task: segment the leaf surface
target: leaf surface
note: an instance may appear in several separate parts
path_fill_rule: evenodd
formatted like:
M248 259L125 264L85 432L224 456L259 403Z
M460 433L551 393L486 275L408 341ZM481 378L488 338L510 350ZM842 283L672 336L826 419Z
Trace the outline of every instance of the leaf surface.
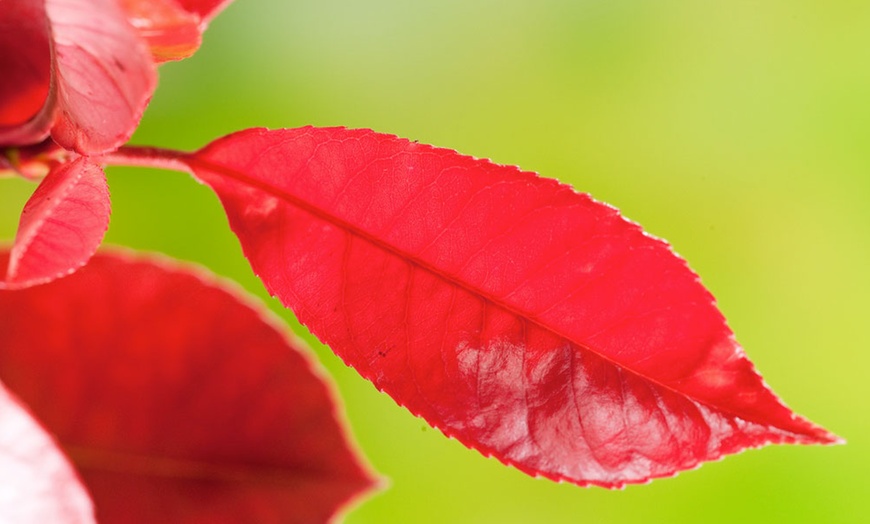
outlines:
M350 446L337 416L331 392L299 349L263 315L263 309L213 281L213 277L163 261L135 259L127 255L98 253L84 269L67 278L25 290L0 292L0 377L58 438L80 472L93 497L99 522L137 523L322 522L373 485L371 475Z
M0 467L0 522L7 524L85 524L94 522L92 504L70 463L52 439L10 393L0 383Z
M44 0L4 0L0 13L0 69L3 73L3 79L0 83L0 145L18 145L34 143L47 136L51 123L51 111L48 102L51 74L50 28L46 17Z
M98 248L108 227L111 208L106 178L102 169L83 156L70 162L55 165L52 170L42 181L24 207L15 241L7 267L5 281L0 282L0 288L19 288L44 283L72 272L85 264Z
M831 443L836 437L793 413L765 386L697 277L664 241L651 237L612 208L551 179L448 151L365 130L303 128L292 130L246 130L219 140L187 158L194 174L217 191L250 262L270 290L343 359L397 401L453 438L529 473L577 483L615 487L670 475L724 455L769 443Z
M47 0L46 6L54 37L54 55L57 109L52 136L63 147L84 154L93 154L111 151L127 141L137 126L156 85L156 72L149 48L129 23L117 0Z

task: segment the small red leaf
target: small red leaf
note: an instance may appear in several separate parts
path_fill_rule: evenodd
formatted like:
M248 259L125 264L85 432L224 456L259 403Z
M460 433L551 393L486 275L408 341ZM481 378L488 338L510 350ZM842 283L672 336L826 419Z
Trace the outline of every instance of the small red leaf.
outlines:
M120 0L127 14L128 19L150 46L153 56L157 61L178 60L191 56L201 44L201 36L207 27L209 21L232 0Z
M178 0L178 3L189 12L198 14L204 22L208 22L218 14L228 5L233 1L231 0Z
M51 124L51 107L47 102L50 90L51 64L50 37L51 31L46 17L44 1L39 0L5 0L0 9L0 69L3 73L0 83L0 145L20 145L38 142L47 135Z
M0 292L0 377L60 440L91 491L100 523L321 522L372 486L371 476L346 441L331 394L310 363L264 315L262 308L215 284L212 277L162 261L135 260L128 256L97 254L88 266L70 277L26 290Z
M616 487L670 475L723 455L769 443L831 443L838 438L794 414L764 385L697 277L666 243L648 235L613 209L552 180L490 162L364 130L302 128L294 130L248 130L220 139L187 159L194 173L217 192L250 262L266 284L319 337L373 384L450 436L529 473L586 484Z
M175 0L121 0L121 4L127 14L128 20L149 45L154 59L160 62L170 60L178 60L191 56L199 47L201 43L200 17L183 9Z
M40 184L23 209L18 230L7 268L5 281L0 282L0 288L19 288L44 283L72 272L85 264L98 248L108 227L110 212L110 200L105 175L101 168L83 156L71 162L56 165Z
M156 72L148 47L128 22L117 0L48 0L46 6L54 37L55 68L58 112L52 132L53 138L65 148L85 154L103 153L114 149L126 142L135 130L156 85Z
M82 524L94 522L92 504L71 465L52 439L9 392L0 383L0 522L7 524Z

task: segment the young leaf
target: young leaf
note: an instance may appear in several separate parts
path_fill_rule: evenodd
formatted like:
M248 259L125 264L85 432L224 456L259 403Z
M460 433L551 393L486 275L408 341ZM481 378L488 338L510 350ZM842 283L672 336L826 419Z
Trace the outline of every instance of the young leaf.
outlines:
M9 392L0 383L0 522L8 524L41 524L46 523L69 524L94 523L92 503L72 467L52 439Z
M261 309L201 272L177 267L174 263L100 253L81 271L67 278L26 290L0 292L0 378L20 397L59 440L79 470L93 498L100 523L321 522L372 486L372 477L345 437L330 391L305 357L265 315Z
M147 42L156 61L177 60L191 56L200 46L202 32L206 29L208 20L217 14L230 0L187 1L169 0L120 0L130 22Z
M175 0L122 0L121 4L127 14L128 20L149 45L154 59L159 62L170 60L178 60L191 56L201 45L200 18L181 8Z
M63 147L84 154L102 153L116 148L127 141L135 129L156 85L156 72L148 47L129 24L117 0L47 0L46 6L53 33L58 113L52 131L53 138Z
M85 264L98 248L108 227L110 212L110 200L105 175L101 168L83 156L70 162L55 165L50 173L45 177L24 207L8 266L0 265L0 269L6 267L5 281L0 281L0 289L25 287L46 282L70 273Z
M234 0L177 0L180 5L189 12L197 14L205 25L219 13Z
M724 455L769 443L832 443L838 438L791 412L763 383L698 278L665 242L648 235L613 209L550 179L437 148L365 130L308 128L291 130L248 130L220 139L186 159L196 176L217 191L251 264L265 283L315 334L379 388L448 435L531 474L577 483L615 487L670 475Z

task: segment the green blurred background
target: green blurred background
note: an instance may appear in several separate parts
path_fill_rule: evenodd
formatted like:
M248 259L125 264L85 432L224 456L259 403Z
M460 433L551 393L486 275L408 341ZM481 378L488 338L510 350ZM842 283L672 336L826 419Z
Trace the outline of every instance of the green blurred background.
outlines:
M202 49L194 58L161 67L161 83L134 142L193 150L216 137L248 126L293 127L307 124L373 128L556 177L617 207L652 233L668 239L704 278L748 353L774 390L795 410L850 440L846 447L775 446L746 452L669 479L612 492L530 478L451 441L380 394L321 346L272 299L266 301L307 340L337 384L354 435L373 466L390 481L390 487L347 512L346 523L485 523L866 522L870 517L868 298L870 291L870 1L507 1L455 0L434 2L321 0L236 0L211 26ZM252 274L214 196L183 174L117 167L108 173L115 207L107 242L197 261L266 298L261 284ZM13 238L19 210L34 186L21 180L3 180L0 195L0 239Z

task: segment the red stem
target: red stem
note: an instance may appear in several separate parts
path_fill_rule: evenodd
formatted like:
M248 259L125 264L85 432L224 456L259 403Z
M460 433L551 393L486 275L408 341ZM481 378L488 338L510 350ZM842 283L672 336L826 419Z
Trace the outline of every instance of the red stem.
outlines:
M190 153L169 149L141 146L124 146L112 152L100 156L97 162L107 165L138 166L172 170L192 173L187 161Z

